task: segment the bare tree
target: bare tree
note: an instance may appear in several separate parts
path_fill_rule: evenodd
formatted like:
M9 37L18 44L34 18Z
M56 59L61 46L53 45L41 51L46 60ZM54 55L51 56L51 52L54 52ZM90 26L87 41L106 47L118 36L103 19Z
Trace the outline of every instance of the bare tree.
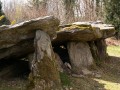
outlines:
M77 21L90 21L103 20L104 16L104 5L103 0L28 0L28 3L24 5L25 4L18 4L16 0L13 0L13 1L8 4L10 5L6 5L4 6L5 8L4 10L6 14L11 21L16 20L18 22L19 22L30 19L42 16L51 15L52 15L60 19L61 23L62 24L71 23Z

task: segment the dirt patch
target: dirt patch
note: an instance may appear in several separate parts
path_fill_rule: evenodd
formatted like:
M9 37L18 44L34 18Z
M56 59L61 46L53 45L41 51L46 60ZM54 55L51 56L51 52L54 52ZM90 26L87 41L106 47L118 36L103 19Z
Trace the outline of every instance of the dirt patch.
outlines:
M110 37L112 38L108 38L105 40L107 45L109 45L120 46L120 40L118 40L114 37Z

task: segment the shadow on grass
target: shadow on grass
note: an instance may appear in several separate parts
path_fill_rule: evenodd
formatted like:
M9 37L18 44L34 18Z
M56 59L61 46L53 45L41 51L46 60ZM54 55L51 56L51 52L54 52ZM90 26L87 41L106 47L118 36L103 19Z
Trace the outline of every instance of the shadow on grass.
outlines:
M120 83L120 57L109 56L107 60L103 63L101 69L103 73L102 74L103 77L100 79L104 79L103 80L112 82L116 83Z
M102 76L101 78L94 78L94 79L89 77L79 78L73 78L72 76L71 80L72 78L72 85L74 88L74 90L119 90L115 88L117 88L120 87L120 86L117 86L117 83L120 84L120 59L119 57L109 56L107 60L106 61L102 63L101 68L100 66L97 70L101 72ZM108 88L105 87L108 86ZM98 80L95 80L96 79ZM113 85L115 86L112 86Z
M74 87L74 89L72 90L105 90L104 85L105 84L100 84L99 82L92 79L93 78L88 78L87 77L83 78L72 78L72 87Z
M76 78L69 76L63 73L62 74L61 72L60 77L61 75L62 85L67 86L71 88L71 87L74 89L67 89L70 90L106 90L108 89L105 89L105 84L103 83L101 83L97 81L92 78L88 77ZM115 83L120 83L120 59L119 57L109 56L107 60L103 63L102 64L100 68L99 66L98 70L100 70L101 73L102 71L102 77L98 79L100 80L107 81ZM5 80L0 80L0 90L25 90L24 87L25 89L25 85L29 82L26 80L17 79L15 80L9 80L3 81ZM113 90L114 89L110 89L108 90Z

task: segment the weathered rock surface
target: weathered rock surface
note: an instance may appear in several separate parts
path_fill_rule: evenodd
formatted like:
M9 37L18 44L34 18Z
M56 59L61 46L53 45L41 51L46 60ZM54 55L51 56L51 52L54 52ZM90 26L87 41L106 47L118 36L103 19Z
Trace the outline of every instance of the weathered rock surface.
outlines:
M56 63L56 59L52 48L51 42L56 36L56 31L58 30L59 20L55 18L52 16L46 16L48 17L39 18L23 22L12 26L10 25L5 25L0 27L0 61L2 62L9 60L7 61L14 60L12 61L21 60L21 58L23 58L28 57L30 64L31 71L29 81L30 79L30 83L28 87L27 86L28 90L61 90L61 84L59 74ZM9 67L2 70L4 71L0 75L2 78L5 74L9 73L8 76L11 76L15 74L9 72L13 70L11 69L16 70L15 67L17 68L16 64L14 65L7 66ZM28 55L32 53L34 53L34 55L29 56ZM10 67L9 71L6 70ZM27 65L28 66L29 66L28 62ZM19 71L18 69L18 73L19 75ZM22 66L21 63L20 66ZM23 70L26 71L26 69ZM21 71L20 72L21 74Z
M28 87L28 90L61 90L61 86L60 79L58 71L62 71L62 64L71 72L70 70L72 70L74 76L79 76L82 74L91 74L91 70L90 73L88 68L94 64L94 62L100 64L97 62L100 62L105 59L106 59L107 55L106 50L106 46L104 40L106 38L111 36L115 34L115 31L113 26L103 24L85 23L74 23L70 25L61 26L61 29L58 31L59 20L51 16L46 16L48 17L39 18L23 22L23 23L18 24L11 26L9 25L0 27L0 60L4 60L2 61L13 59L13 60L22 58L32 53L34 53L33 57L30 57L30 60L29 60L31 68L30 81L30 83ZM60 60L59 61L59 68L57 68L55 59ZM57 53L56 57L56 59L53 51L53 47L55 52ZM52 49L51 41L53 45ZM58 37L55 39L56 35ZM57 35L56 33L57 30Z
M57 53L55 53L55 57L57 65L57 68L59 72L63 72L63 63L60 57Z
M106 38L114 35L116 31L115 32L115 28L111 25L103 24L93 24L88 22L88 23L86 22L82 23L80 22L76 22L78 23L74 23L70 25L61 26L61 27L60 31L57 31L57 37L53 42L53 44L60 44L65 42L74 41L92 41L102 38Z
M56 66L55 56L52 49L51 42L49 35L42 31L38 30L37 32L36 30L36 36L34 41L34 45L35 49L34 57L31 63L32 64L31 71L32 69L31 76L31 82L34 87L32 88L34 89L31 89L31 86L27 88L29 89L27 90L61 90L59 73Z
M100 65L102 61L106 60L107 56L108 58L107 50L107 46L104 39L102 39L98 40L89 42L89 44L91 52L96 64L99 65Z
M27 21L11 26L12 25L5 26L1 26L0 29L0 49L2 48L6 48L12 46L21 41L27 39L34 38L35 31L38 30L42 30L46 32L52 37L53 36L54 38L55 34L55 30L56 31L58 30L59 20L51 16L47 16L45 17L34 19Z
M45 32L49 34L51 39L52 40L55 36L56 38L56 31L58 30L59 20L55 18L52 16L45 16L47 17L42 17L35 19L34 19L20 23L12 26L10 25L1 26L0 29L0 59L12 59L10 58L14 59L22 57L34 51L33 44L33 38L34 40L36 30L40 30Z
M86 70L90 68L88 67L93 67L97 64L98 65L107 58L106 45L104 40L105 38L113 36L115 33L116 32L114 26L97 22L98 23L92 22L75 22L75 23L67 25L60 26L60 29L61 30L57 31L57 38L52 41L54 47L59 47L63 45L67 45L67 49L69 54L69 58L68 58L72 67L72 72L75 74L85 74L84 69ZM61 51L60 53L62 53Z
M92 24L90 25L94 28L100 28L102 35L101 39L102 38L104 39L112 36L116 33L116 31L113 25L105 24Z
M68 51L69 55L72 68L72 72L78 74L84 73L81 71L85 68L89 68L92 64L93 66L93 60L94 60L91 53L90 48L87 42L72 42L68 43Z
M33 41L33 39L27 39L29 40L24 40L20 42L15 45L8 48L6 48L0 49L0 60L8 60L9 58L9 60L13 59L17 59L25 57L30 53L34 52Z

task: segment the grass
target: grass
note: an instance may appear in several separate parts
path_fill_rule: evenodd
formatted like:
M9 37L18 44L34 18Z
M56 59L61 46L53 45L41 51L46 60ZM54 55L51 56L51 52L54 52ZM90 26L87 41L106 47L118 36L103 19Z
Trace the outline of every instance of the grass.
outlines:
M25 90L26 89L26 85L28 82L28 80L18 78L14 78L12 79L0 79L0 90Z
M113 56L120 57L120 46L108 46L107 49L107 53L111 56Z
M107 48L107 52L109 56L110 56L108 62L107 60L105 64L104 62L101 69L100 69L103 73L102 74L102 78L99 79L95 78L93 79L99 83L104 85L104 89L107 90L120 90L120 46L108 46Z
M99 82L100 83L104 84L104 88L107 90L120 90L120 83L116 83L108 81L97 79L93 79Z
M107 48L107 52L109 56L110 56L106 62L102 63L102 66L97 68L98 71L101 72L101 76L103 77L100 78L96 78L90 77L78 78L70 77L71 81L71 84L70 84L73 89L71 90L120 90L120 46L108 46Z
M71 83L70 78L66 73L62 72L60 72L60 76L61 82L63 86L70 86Z

